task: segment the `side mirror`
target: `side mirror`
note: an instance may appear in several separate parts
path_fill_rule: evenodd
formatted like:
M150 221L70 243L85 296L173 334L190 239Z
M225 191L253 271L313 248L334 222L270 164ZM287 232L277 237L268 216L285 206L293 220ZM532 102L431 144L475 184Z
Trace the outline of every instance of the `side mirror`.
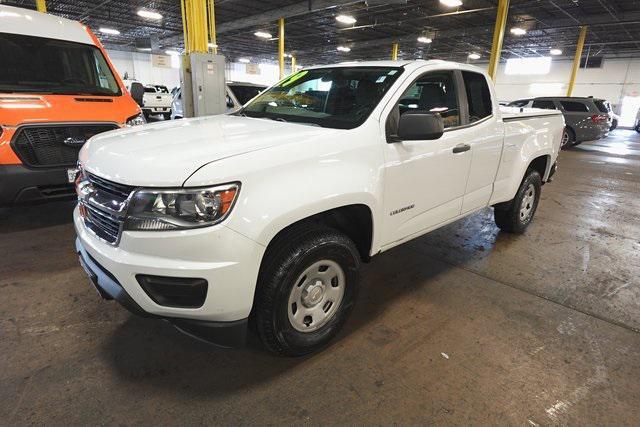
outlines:
M438 139L444 134L444 123L442 117L438 114L434 114L421 111L408 111L400 116L397 133L399 140L433 140Z
M131 86L129 91L132 97L137 104L142 107L143 105L144 87L141 83L137 82L133 82L132 81Z

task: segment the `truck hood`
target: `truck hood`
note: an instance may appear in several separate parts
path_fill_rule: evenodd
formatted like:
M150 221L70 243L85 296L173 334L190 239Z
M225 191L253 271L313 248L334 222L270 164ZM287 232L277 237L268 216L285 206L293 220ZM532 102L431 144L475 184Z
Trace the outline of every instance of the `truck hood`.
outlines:
M93 137L85 144L80 153L79 159L85 169L106 179L127 185L157 187L182 186L189 176L203 165L220 160L275 146L304 141L314 137L333 134L336 130L307 125L228 115L217 115L208 117L170 121L108 132Z

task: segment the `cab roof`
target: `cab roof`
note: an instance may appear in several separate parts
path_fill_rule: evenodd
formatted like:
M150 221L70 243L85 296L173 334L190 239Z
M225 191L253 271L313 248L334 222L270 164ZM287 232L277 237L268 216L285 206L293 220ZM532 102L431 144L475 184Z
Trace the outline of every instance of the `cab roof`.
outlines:
M76 21L71 20L27 9L15 7L0 5L0 33L18 34L23 35L47 38L80 43L86 44L95 45L85 26Z
M427 66L430 66L449 69L467 70L477 72L482 74L486 74L486 71L478 67L472 65L442 60L399 60L395 61L391 60L382 60L380 61L351 61L332 64L305 67L305 69L319 69L326 68L349 67L401 67L411 71L415 69Z

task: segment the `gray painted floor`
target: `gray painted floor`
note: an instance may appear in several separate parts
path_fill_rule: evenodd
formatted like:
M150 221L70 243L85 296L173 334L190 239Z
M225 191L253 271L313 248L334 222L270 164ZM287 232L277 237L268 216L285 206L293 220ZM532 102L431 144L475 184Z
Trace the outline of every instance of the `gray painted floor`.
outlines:
M336 343L320 354L300 359L276 359L253 345L250 349L220 351L185 337L163 322L132 317L115 303L101 302L80 268L74 253L70 203L0 210L0 425L139 424L387 424L640 425L640 134L619 130L607 139L562 152L556 181L544 187L543 198L533 224L524 236L503 235L494 225L490 208L382 255L364 268L359 304Z

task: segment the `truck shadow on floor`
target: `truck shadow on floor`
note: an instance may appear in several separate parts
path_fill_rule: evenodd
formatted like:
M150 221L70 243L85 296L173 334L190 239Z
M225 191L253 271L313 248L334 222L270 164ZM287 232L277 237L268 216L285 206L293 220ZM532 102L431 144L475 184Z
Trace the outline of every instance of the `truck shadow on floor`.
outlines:
M75 200L39 204L18 206L14 206L6 208L0 208L0 234L13 232L26 231L67 224L72 224L73 220L73 210L76 204Z
M359 297L354 310L345 327L328 348L317 354L298 358L281 358L267 353L257 341L255 334L251 333L248 348L231 350L218 349L208 344L199 342L178 332L166 322L139 318L132 316L117 328L111 337L106 339L100 356L126 381L148 383L159 388L176 390L180 394L188 393L200 396L222 395L263 383L286 372L299 372L303 375L302 367L311 364L332 364L331 359L343 357L344 353L339 346L355 333L364 335L354 337L356 345L363 339L368 350L382 347L393 341L395 331L383 325L375 325L382 313L393 305L395 300L419 292L422 298L428 298L431 292L446 291L447 282L437 277L456 267L428 258L421 249L420 244L427 236L389 251L375 258L372 263L365 265L362 271Z

